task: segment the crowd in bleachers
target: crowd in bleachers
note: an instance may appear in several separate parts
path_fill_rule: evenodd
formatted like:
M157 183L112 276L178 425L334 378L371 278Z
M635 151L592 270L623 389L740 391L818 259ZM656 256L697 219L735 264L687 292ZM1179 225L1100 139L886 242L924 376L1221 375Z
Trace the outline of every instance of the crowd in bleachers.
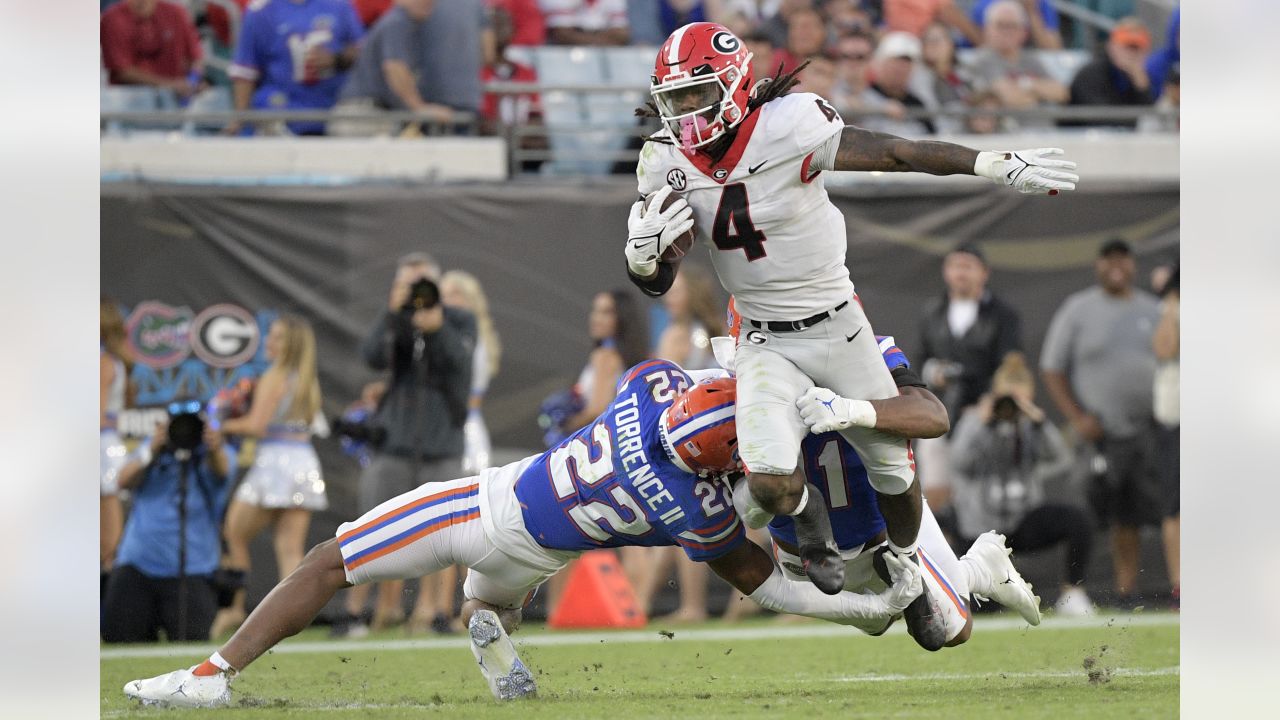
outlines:
M227 134L416 134L423 125L435 132L500 132L505 125L537 123L546 114L548 126L628 125L637 94L486 93L486 84L504 81L553 85L602 84L633 91L645 86L655 49L675 27L703 19L725 24L751 46L757 78L809 63L801 75L801 89L825 95L848 120L906 136L938 132L999 132L1074 124L1176 129L1176 115L1055 118L1052 109L1064 106L1178 106L1179 12L1175 10L1167 28L1150 28L1131 16L1136 2L1077 2L1101 12L1109 32L1062 15L1046 0L361 0L104 0L101 24L104 110L145 110L186 106L199 110L332 110L346 120L226 125ZM367 120L377 109L407 111L422 117L420 122Z

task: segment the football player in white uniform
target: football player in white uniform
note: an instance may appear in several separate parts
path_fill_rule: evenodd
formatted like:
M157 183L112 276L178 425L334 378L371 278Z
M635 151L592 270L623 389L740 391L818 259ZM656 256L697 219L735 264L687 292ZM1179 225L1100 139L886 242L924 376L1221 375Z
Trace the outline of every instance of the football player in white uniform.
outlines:
M672 241L696 225L697 241L708 247L721 284L735 296L744 324L737 351L738 391L737 425L742 459L749 472L750 500L768 513L795 516L804 567L813 583L828 594L841 591L844 571L822 503L808 501L815 492L796 471L800 442L807 431L795 403L815 382L846 398L889 398L897 393L844 263L847 240L843 216L829 200L820 174L825 170L977 174L1025 193L1053 195L1075 187L1074 163L1057 158L1058 148L985 153L950 143L908 140L847 125L826 99L812 93L789 93L798 71L754 83L749 50L730 30L715 23L693 23L677 29L660 48L651 80L652 107L664 126L642 148L637 172L640 195L659 194L649 203L638 202L631 208L626 255L630 279L651 297L663 294L673 281L678 262L661 260ZM921 515L921 496L908 441L855 425L841 431L863 459L887 522L890 548L897 554L914 558ZM664 208L665 199L673 190L683 196Z

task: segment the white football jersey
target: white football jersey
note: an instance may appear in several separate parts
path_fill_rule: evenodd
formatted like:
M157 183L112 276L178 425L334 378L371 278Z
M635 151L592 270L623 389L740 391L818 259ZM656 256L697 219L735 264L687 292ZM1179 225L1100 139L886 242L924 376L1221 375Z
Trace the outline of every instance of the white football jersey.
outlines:
M731 147L715 165L702 154L691 155L672 145L648 141L641 150L637 172L639 192L645 196L667 184L686 198L693 209L698 241L708 248L722 285L736 297L736 307L745 318L761 320L799 320L849 301L854 291L845 262L847 240L843 215L829 200L821 175L811 169L814 151L845 127L842 119L826 100L812 93L794 93L769 101L743 120Z

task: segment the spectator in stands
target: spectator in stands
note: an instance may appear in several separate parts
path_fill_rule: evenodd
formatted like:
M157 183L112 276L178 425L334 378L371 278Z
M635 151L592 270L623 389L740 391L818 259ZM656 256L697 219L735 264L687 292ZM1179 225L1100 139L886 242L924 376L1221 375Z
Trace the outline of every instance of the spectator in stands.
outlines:
M657 6L659 22L664 38L681 26L696 22L707 22L718 13L720 6L720 0L658 0Z
M1069 96L1066 87L1051 78L1042 63L1035 56L1022 49L1028 34L1028 17L1025 7L1016 0L996 0L987 7L984 16L984 44L976 53L972 66L975 89L992 90L1000 99L1003 107L1011 109L1029 109L1044 104L1058 104L1066 102ZM1050 123L1043 121L1023 121L1022 125L1048 127Z
M1054 50L1063 48L1059 16L1051 0L1013 0L1023 7L1029 30L1029 37L1034 47L1047 50ZM985 27L986 23L986 14L990 6L1005 0L976 0L971 9L971 20Z
M950 450L955 511L961 546L968 546L977 535L993 529L1007 536L1007 546L1020 554L1064 543L1067 549L1065 576L1055 610L1061 615L1089 615L1095 610L1083 587L1092 550L1093 534L1089 516L1078 506L1046 501L1045 485L1066 479L1075 459L1057 428L1034 402L1035 380L1020 351L1007 354L994 375L991 390L963 412L952 433Z
M196 29L185 8L176 3L160 0L123 0L105 9L100 18L100 38L103 64L108 71L110 83L120 85L144 85L172 91L181 99L189 98L199 89L202 52Z
M425 102L419 92L416 79L421 73L426 56L421 47L421 26L435 9L436 0L395 0L394 6L375 23L363 41L360 53L340 92L334 115L367 114L377 110L410 110L420 115L426 121L445 124L452 122L453 112L448 106ZM398 133L403 123L389 121L342 118L331 121L328 126L329 134L337 136L388 135Z
M1151 83L1145 67L1146 55L1150 48L1149 33L1136 18L1126 18L1118 22L1111 32L1103 54L1081 68L1070 85L1070 105L1143 106L1152 104ZM1081 121L1061 124L1128 127L1135 128L1138 122L1134 120L1103 120Z
M941 22L933 22L926 27L922 40L922 57L928 80L928 88L932 94L932 105L947 109L957 109L963 107L971 91L968 79L968 71L958 65L955 45L950 30ZM962 123L954 118L940 118L936 121L941 132L956 132Z
M910 89L912 74L921 57L921 42L915 35L903 32L890 32L883 37L875 51L870 90L874 104L882 105L889 100L907 109L925 109L927 104ZM914 137L935 132L935 127L931 119L901 119L878 117L869 119L863 124L868 128L905 137Z
M168 641L207 641L219 601L212 580L219 563L219 522L235 472L235 455L226 449L222 435L188 414L185 418L157 424L154 433L136 448L118 474L119 488L132 491L132 505L105 594L101 633L107 643L155 642L162 628Z
M101 586L104 593L108 574L112 567L123 526L123 510L118 495L118 476L126 460L126 447L117 430L118 414L129 405L129 375L132 365L132 354L127 346L125 324L119 308L113 300L103 297L100 301L100 564Z
M770 77L774 77L778 69L778 63L774 56L775 51L773 46L765 34L756 29L746 34L740 36L747 48L752 54L752 69L754 77L758 79Z
M1180 603L1180 307L1180 286L1178 270L1176 266L1157 288L1161 296L1161 316L1153 336L1153 348L1158 362L1153 389L1153 410L1156 423L1158 466L1163 497L1165 501L1162 534L1168 576L1171 584L1173 605L1176 610Z
M482 92L480 77L482 67L495 61L494 39L489 16L483 0L437 0L434 11L421 25L419 46L424 55L418 81L418 91L426 102L447 106L456 111L478 114L482 103Z
M989 290L990 268L982 251L977 245L965 242L958 245L945 256L941 268L946 292L926 305L920 323L922 376L930 388L943 402L954 426L961 410L973 404L989 390L993 375L1009 352L1021 350L1021 319L1015 308Z
M782 63L786 71L792 70L808 59L822 53L827 42L827 31L821 15L812 9L801 9L791 13L788 19L786 44L783 48L774 53L774 64Z
M540 46L546 44L547 40L545 20L538 6L538 0L488 0L488 5L491 11L504 10L508 15L513 28L507 45L514 46ZM503 58L497 57L495 63Z
M974 404L990 387L993 375L1008 353L1021 349L1021 319L1015 309L988 289L990 270L982 250L976 244L960 243L943 258L942 271L945 293L925 306L919 325L921 374L925 381L946 407L952 427L956 426L963 409ZM948 507L951 485L948 438L942 437L915 442L921 475L928 499L937 512Z
M1122 606L1133 605L1140 560L1140 527L1160 521L1162 506L1156 479L1152 429L1152 394L1156 360L1151 341L1161 313L1157 299L1134 285L1135 262L1128 242L1114 238L1103 244L1094 265L1099 284L1069 296L1057 310L1049 327L1041 355L1043 381L1058 410L1068 419L1094 471L1089 497L1100 520L1110 524L1116 589Z
M371 28L392 6L397 0L351 0L351 3L355 9L362 24L365 28Z
M800 76L798 82L793 91L814 93L826 99L832 98L836 89L836 65L830 57L824 54L812 56L808 60L809 64Z
M1164 89L1153 107L1160 113L1154 116L1150 115L1143 116L1138 123L1139 130L1146 132L1178 132L1180 125L1180 117L1176 114L1180 107L1180 66L1176 63L1166 75Z
M468 312L431 301L441 275L438 263L426 253L416 252L400 258L387 301L361 346L361 354L372 371L391 371L388 388L373 421L385 431L385 440L359 478L360 512L367 512L383 502L423 484L459 477L464 443L463 427L467 416L475 345L477 340L475 317ZM432 628L440 632L451 631L453 618L443 612L453 602L456 573L446 569L420 584L419 590L433 605ZM333 635L357 637L369 632L362 616L370 585L352 587L346 599L346 614L335 623ZM404 619L400 581L380 583L373 624L380 627L393 625Z
M966 102L966 106L970 109L971 113L967 118L965 124L965 131L974 134L991 134L1004 132L1000 98L993 92L988 90L971 94Z
M1161 97L1169 74L1180 62L1180 7L1174 9L1168 26L1166 44L1149 55L1146 64L1147 72L1157 97Z
M907 32L921 38L929 24L938 23L961 34L972 44L978 44L982 40L978 24L973 21L955 4L954 0L883 0L883 13L885 30Z
M779 0L773 7L772 13L768 3L760 3L759 10L761 18L758 28L768 36L774 47L781 48L788 44L788 31L792 17L795 13L812 10L814 5L813 0Z
M329 507L319 460L311 441L311 426L322 405L317 375L316 344L311 325L303 318L285 315L272 323L265 342L265 355L272 364L255 385L251 406L245 416L224 421L221 430L224 434L258 439L254 461L226 511L225 534L227 545L227 568L243 577L250 569L250 543L268 526L273 526L273 544L279 578L284 579L302 560L312 513ZM219 613L214 625L214 637L235 630L246 617L244 591L238 591L231 605Z
M895 101L888 100L870 90L871 79L870 75L871 63L875 49L875 40L869 33L853 32L840 37L833 46L833 54L836 59L837 86L831 101L846 119L853 119L860 113L876 109L898 119L905 117L905 108Z
M483 97L481 109L481 130L486 134L498 134L504 126L532 125L541 123L540 99L538 93L504 94L487 92ZM496 44L495 61L481 69L481 80L484 85L496 81L534 83L538 80L535 68L507 59L506 50L513 36L514 28L512 18L505 8L494 7L491 18ZM521 148L527 150L548 148L545 136L528 135L521 138ZM542 162L536 161L524 166L525 171L534 171Z
M825 0L822 4L822 13L830 30L837 36L842 36L849 33L869 33L875 28L870 14L858 0Z
M354 62L364 28L347 0L270 0L251 8L244 18L230 74L233 80L233 96L235 109L273 109L326 110L335 106L347 72ZM308 135L323 134L324 122L294 122L287 125L291 133ZM242 123L234 122L223 130L227 134L239 134ZM257 129L266 133L281 133L281 127L275 124Z
M620 46L629 43L626 0L538 0L546 21L548 43L566 45Z

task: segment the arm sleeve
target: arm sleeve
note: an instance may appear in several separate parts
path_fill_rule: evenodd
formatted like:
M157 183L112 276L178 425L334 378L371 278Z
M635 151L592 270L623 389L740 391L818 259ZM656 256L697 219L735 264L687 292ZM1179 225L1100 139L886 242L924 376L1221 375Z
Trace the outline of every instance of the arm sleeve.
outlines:
M751 599L764 608L773 611L818 618L841 624L851 624L861 621L889 618L890 612L883 600L877 595L859 594L846 591L827 596L810 583L793 581L785 577L775 564L770 577L750 595Z
M891 369L891 374L897 387L901 388L906 387L917 387L927 389L927 386L917 373L908 366L898 366Z
M663 295L673 284L676 272L674 265L659 260L657 264L658 273L654 278L647 280L642 279L635 275L627 267L627 274L632 283L648 296L655 297Z

